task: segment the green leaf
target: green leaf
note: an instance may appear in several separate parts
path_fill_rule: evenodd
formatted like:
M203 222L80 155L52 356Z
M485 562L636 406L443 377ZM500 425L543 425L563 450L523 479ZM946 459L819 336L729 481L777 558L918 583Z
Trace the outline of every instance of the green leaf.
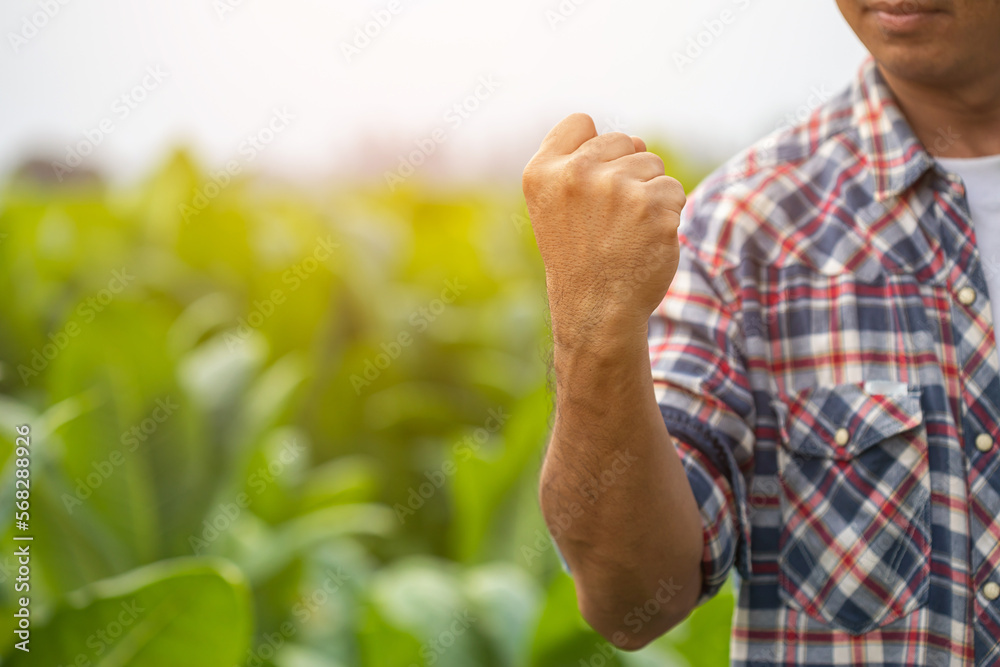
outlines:
M530 649L530 641L534 626L540 614L541 590L525 571L509 563L491 563L465 572L465 591L474 608L474 614L479 618L478 631L493 643L494 652L499 658L499 664L505 667L519 667L525 663Z
M230 529L233 541L237 544L235 558L253 582L265 579L288 564L291 559L334 539L354 535L388 536L398 524L391 510L385 506L373 504L331 506L296 518L270 530L248 512Z
M376 497L379 475L377 460L369 456L356 455L337 458L312 469L305 480L302 490L301 509L306 511L332 505L361 502L370 502Z
M233 299L224 292L212 292L190 303L171 325L167 338L171 351L179 355L186 353L193 349L200 340L214 330L228 325L237 320L237 309Z
M402 667L418 667L423 664L419 657L421 646L420 640L411 633L394 625L386 619L382 610L373 605L367 605L363 612L363 625L358 639L362 657L361 665L398 665Z
M515 404L500 429L501 443L499 451L488 447L488 443L478 448L478 443L471 439L466 441L466 446L454 449L452 458L456 469L452 489L456 528L451 535L457 559L466 563L479 557L488 538L497 539L502 528L511 529L498 521L498 515L518 483L530 469L534 475L534 462L539 461L545 440L545 431L550 404L546 387L541 384ZM469 450L475 450L470 458Z
M276 425L280 416L290 405L297 390L307 377L307 365L301 354L294 353L285 356L266 369L248 390L235 421L231 435L235 443L253 443L266 429Z
M481 620L465 595L454 568L444 562L424 557L413 557L398 562L378 573L371 585L370 599L373 607L382 624L395 632L413 636L421 641L419 651L404 657L405 662L387 663L368 662L364 664L426 664L441 667L470 667L491 665L482 658L488 654L478 628Z
M731 623L735 602L732 583L734 579L730 578L729 582L717 595L694 611L686 620L655 643L675 650L686 658L691 667L711 667L722 664L730 664L729 654Z
M305 646L290 644L283 647L274 660L276 667L348 667L343 663L331 660L330 656Z
M621 667L620 654L609 642L588 627L578 611L577 599L572 579L563 574L557 574L548 589L545 605L535 631L530 663L531 667L549 667L556 665L589 665L595 662L610 667Z
M93 583L68 596L65 603L44 625L33 627L29 654L14 650L9 656L12 667L32 665L76 665L82 655L96 667L216 667L232 665L241 660L249 645L252 625L252 609L248 587L240 570L227 561L216 559L178 559L159 562L113 578Z
M239 408L239 401L247 387L264 363L267 355L267 342L262 336L253 333L244 340L233 337L229 334L212 338L185 355L178 368L181 382L189 394L207 411L222 411L232 413Z

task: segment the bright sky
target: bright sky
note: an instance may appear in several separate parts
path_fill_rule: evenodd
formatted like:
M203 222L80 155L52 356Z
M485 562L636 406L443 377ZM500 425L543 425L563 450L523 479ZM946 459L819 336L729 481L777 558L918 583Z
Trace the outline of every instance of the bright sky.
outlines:
M98 143L83 162L125 179L147 172L179 141L192 147L207 166L219 166L231 158L292 176L338 173L381 174L418 143L435 148L426 166L430 171L467 176L489 172L515 176L547 129L570 111L591 112L601 130L620 129L634 134L663 137L688 152L714 162L738 150L817 98L843 88L866 54L839 15L834 1L770 0L506 0L488 3L451 0L4 0L0 9L0 175L32 153L66 159L69 146ZM372 23L367 45L357 34L379 16L384 26Z

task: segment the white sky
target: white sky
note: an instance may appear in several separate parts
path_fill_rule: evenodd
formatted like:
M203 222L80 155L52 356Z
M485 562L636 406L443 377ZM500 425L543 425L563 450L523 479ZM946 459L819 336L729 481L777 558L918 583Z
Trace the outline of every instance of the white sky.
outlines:
M266 127L276 108L286 108L296 119L253 159L253 166L298 177L337 173L379 176L418 140L443 127L445 140L425 167L433 174L515 176L549 126L574 110L593 114L600 130L615 125L633 134L663 137L693 155L717 162L776 126L782 117L805 104L814 90L838 91L852 78L865 53L837 12L834 0L658 0L506 0L486 3L467 0L398 0L399 12L349 63L341 45L391 0L2 0L0 24L0 174L6 173L29 154L59 156L108 118L113 130L84 162L125 180L151 170L177 143L186 143L211 168L231 158L249 161L239 150L248 135ZM449 107L474 92L483 75L501 84L459 125L444 118ZM142 82L146 68L158 66L169 75L125 116L116 100ZM718 35L703 34L704 52L681 71L673 58L725 11L731 12ZM59 10L23 44L11 43L45 4ZM552 27L546 13L562 6L575 9L566 20ZM223 4L236 5L220 16Z

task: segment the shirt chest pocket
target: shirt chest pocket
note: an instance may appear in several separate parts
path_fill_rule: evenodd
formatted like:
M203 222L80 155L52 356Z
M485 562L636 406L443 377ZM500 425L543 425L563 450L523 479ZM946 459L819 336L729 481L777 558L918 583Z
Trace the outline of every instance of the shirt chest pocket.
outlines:
M927 443L918 389L892 396L869 396L859 383L810 388L776 403L780 427L779 467L782 523L779 542L779 593L786 604L822 622L857 635L902 618L927 603L929 586L930 530L930 490Z

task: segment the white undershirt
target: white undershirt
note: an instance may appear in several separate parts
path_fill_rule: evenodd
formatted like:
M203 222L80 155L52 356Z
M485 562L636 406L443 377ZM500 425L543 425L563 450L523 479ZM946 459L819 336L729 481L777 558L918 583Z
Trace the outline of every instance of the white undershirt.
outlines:
M944 169L961 177L966 187L966 193L985 279L989 293L995 328L1000 327L1000 155L976 158L936 158Z

